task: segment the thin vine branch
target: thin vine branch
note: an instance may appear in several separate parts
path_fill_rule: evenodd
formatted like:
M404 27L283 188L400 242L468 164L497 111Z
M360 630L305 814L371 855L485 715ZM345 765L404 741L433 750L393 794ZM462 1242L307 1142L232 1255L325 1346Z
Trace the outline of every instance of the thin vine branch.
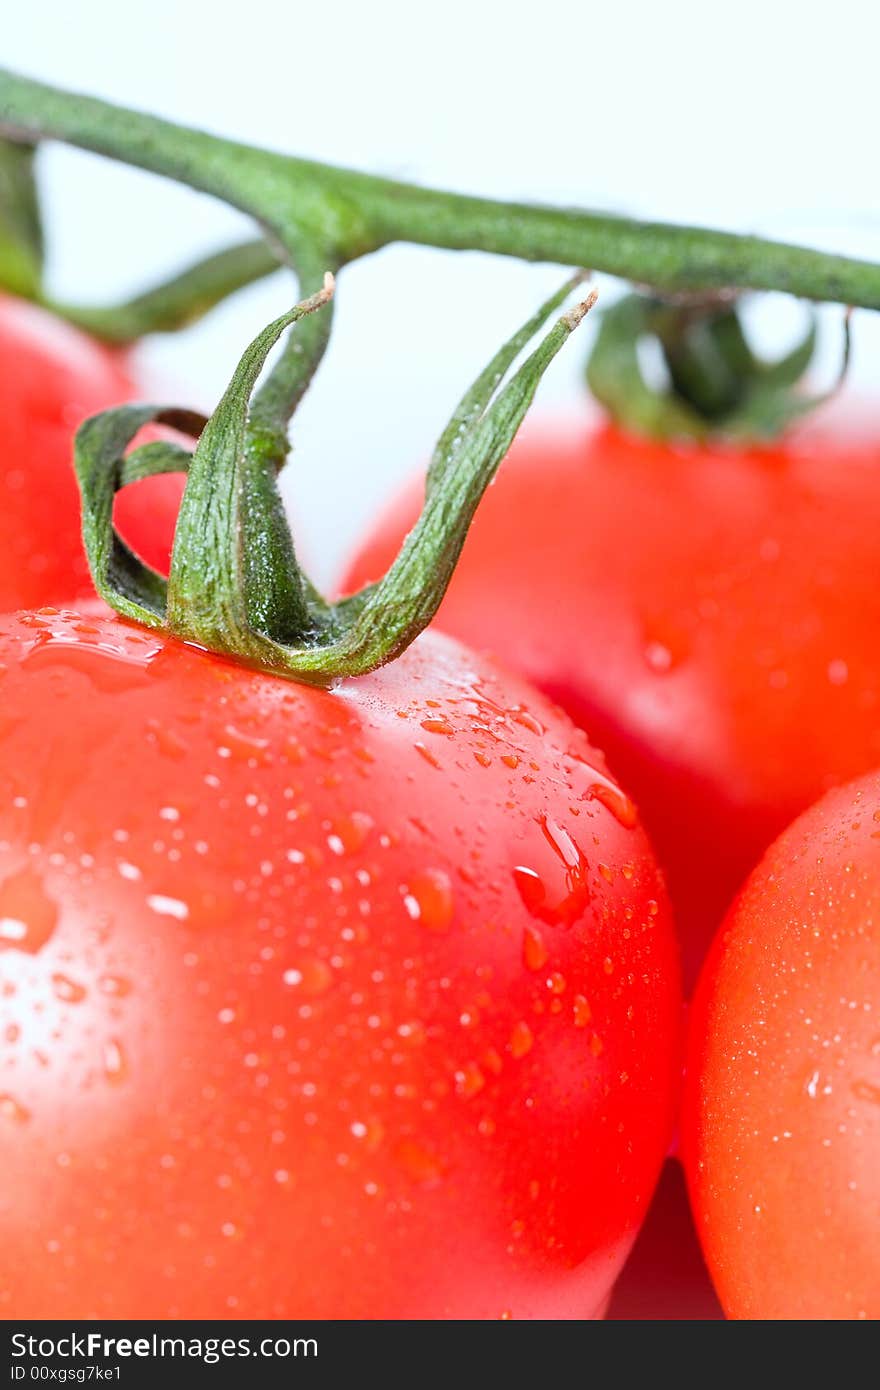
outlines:
M880 265L751 236L631 219L603 213L483 199L424 188L262 150L89 98L61 91L0 70L0 128L9 138L31 141L52 137L169 176L249 212L274 234L287 257L303 237L321 249L328 264L341 264L396 240L456 249L477 249L532 260L587 266L666 292L752 289L784 291L815 302L828 300L880 310Z
M254 239L228 248L202 259L165 281L122 303L105 306L93 306L62 301L40 292L33 296L41 305L102 341L121 346L153 333L177 332L195 322L232 294L279 270L281 262L265 240Z

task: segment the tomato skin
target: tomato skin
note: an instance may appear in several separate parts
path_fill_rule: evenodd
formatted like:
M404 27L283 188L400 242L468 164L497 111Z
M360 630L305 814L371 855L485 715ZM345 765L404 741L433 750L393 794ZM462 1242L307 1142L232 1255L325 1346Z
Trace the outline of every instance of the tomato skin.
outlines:
M40 613L0 619L0 923L0 1162L0 1304L6 1317L587 1317L600 1312L651 1196L673 1124L680 1070L678 953L667 898L647 839L582 733L531 688L443 637L427 634L390 668L327 693L260 675L115 620Z
M0 296L0 611L75 600L94 593L81 542L79 496L72 465L72 440L75 429L87 416L133 397L133 388L123 354L102 347L77 330L24 301ZM149 564L166 571L182 482L177 477L161 477L141 483L121 493L116 515L122 532Z
M880 1316L880 925L880 774L874 773L828 794L782 834L744 885L707 960L693 1004L681 1141L696 1223L722 1303L731 1318L876 1319Z
M880 763L880 587L876 582L877 536L880 532L880 450L877 429L815 423L776 447L739 452L719 446L671 447L630 437L610 426L583 424L522 432L478 512L436 622L474 648L496 651L586 727L636 801L666 872L682 938L685 984L693 981L713 933L739 884L776 834L825 790ZM343 588L348 591L383 572L419 506L420 483L399 500L349 569Z

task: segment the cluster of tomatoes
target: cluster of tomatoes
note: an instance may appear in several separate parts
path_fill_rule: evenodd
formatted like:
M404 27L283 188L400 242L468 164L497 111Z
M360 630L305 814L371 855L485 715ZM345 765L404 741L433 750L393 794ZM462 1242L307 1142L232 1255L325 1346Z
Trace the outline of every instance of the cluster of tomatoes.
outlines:
M0 1312L25 1317L602 1317L677 1136L705 1260L729 1317L880 1317L880 773L880 588L876 581L880 488L876 438L850 425L808 426L772 450L657 446L593 424L522 436L480 509L434 630L382 671L324 692L253 671L111 617L94 599L81 552L69 438L82 417L132 395L124 362L32 309L6 301L0 319L0 843ZM121 493L117 524L139 555L166 571L181 479L164 477ZM379 577L419 508L414 486L351 565L345 588ZM679 958L692 1008L684 1029Z

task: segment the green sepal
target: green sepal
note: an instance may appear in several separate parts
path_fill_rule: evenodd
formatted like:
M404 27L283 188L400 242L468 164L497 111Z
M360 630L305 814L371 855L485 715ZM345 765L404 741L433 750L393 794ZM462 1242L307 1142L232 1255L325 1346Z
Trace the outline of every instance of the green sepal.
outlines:
M151 424L165 425L182 433L199 434L205 423L204 417L172 407L139 405L114 408L88 419L77 432L74 449L74 465L81 496L83 542L95 588L104 601L123 616L155 628L165 625L167 580L150 567L122 540L113 523L113 503L116 492L124 485L160 473L187 471L190 455L177 444L156 440L124 456L127 448L142 429Z
M802 382L814 358L818 338L814 315L796 347L776 361L764 361L750 349L735 304L678 305L631 293L605 311L587 369L588 387L618 425L651 438L670 441L721 438L742 444L772 441L796 420L826 402L839 387L848 367L850 348L849 320L845 317L841 374L829 392L809 393ZM640 345L651 338L661 347L669 384L657 386L646 380L640 358Z
M251 399L269 353L286 329L330 302L333 290L332 275L323 288L274 321L253 340L239 362L231 382L202 433L191 462L177 524L168 588L166 618L171 632L262 665L273 642L300 642L314 622L277 485L274 438L251 424Z
M168 279L123 302L105 306L82 305L43 296L40 302L52 312L104 342L122 346L132 343L149 334L177 332L190 326L231 295L280 269L278 254L264 240L251 240L222 250L195 262Z
M273 456L260 449L260 425L254 428L250 408L257 381L270 349L285 330L329 301L329 287L299 304L264 330L247 348L214 415L205 423L192 456L175 443L153 440L126 456L125 451L143 426L156 422L195 435L203 422L167 408L128 405L86 421L77 435L75 458L83 505L83 536L96 587L107 603L123 615L282 676L328 687L344 676L363 674L398 656L430 621L442 600L473 515L528 409L544 371L596 299L593 293L560 317L506 383L503 378L531 337L582 277L578 276L555 295L508 341L462 399L434 452L422 515L384 579L335 605L327 604L299 569L277 491ZM126 483L171 470L189 475L177 524L169 581L146 566L119 537L112 525L113 494Z
M617 425L650 438L668 440L679 438L701 439L708 433L708 426L695 411L671 392L656 389L645 378L639 358L639 341L652 333L652 317L656 312L656 303L638 295L626 295L601 314L599 331L587 364L586 377L590 391Z

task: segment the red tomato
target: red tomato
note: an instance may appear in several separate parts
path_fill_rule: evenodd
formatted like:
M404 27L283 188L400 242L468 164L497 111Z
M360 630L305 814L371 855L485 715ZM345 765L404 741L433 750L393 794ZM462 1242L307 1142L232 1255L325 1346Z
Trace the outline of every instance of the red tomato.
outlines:
M424 636L394 665L328 693L255 673L121 622L39 612L0 620L3 722L0 749L0 1134L0 1299L6 1317L588 1317L601 1309L647 1206L668 1142L676 1105L680 997L675 936L660 874L631 806L581 732L528 686L441 636Z
M710 1269L728 1315L739 1319L880 1319L880 774L874 773L829 794L791 826L771 848L739 896L708 959L694 1002L683 1127L683 1146L692 1201Z
M79 497L72 465L72 437L76 428L88 415L132 397L133 389L122 354L103 348L77 330L26 302L0 296L0 610L40 605L95 595L80 541ZM116 515L122 532L149 564L166 570L182 483L175 477L164 477L137 484L121 493Z
M774 835L827 788L880 762L880 586L877 582L877 538L880 533L880 461L876 429L860 437L814 426L779 447L740 452L710 446L674 448L628 437L610 426L526 433L517 441L477 514L437 623L474 647L496 651L565 708L605 750L611 766L635 798L667 874L682 937L686 980L693 979L712 934L739 883ZM347 590L383 572L418 507L419 484L390 512L345 579Z

